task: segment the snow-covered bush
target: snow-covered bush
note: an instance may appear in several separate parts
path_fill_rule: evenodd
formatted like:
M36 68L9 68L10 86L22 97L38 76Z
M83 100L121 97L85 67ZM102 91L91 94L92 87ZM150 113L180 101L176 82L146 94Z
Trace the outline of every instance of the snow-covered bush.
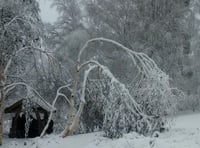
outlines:
M166 120L166 116L173 114L176 110L177 100L181 96L181 92L175 89L171 88L169 81L169 77L164 73L157 73L157 75L155 71L152 71L150 77L141 79L139 83L133 88L133 94L137 102L141 105L141 109L143 113L147 115L152 117L154 121L154 130L159 130L162 125L165 121Z
M113 83L111 80L108 76L104 75L104 79L100 80L102 79L89 80L87 86L86 94L87 102L82 118L82 122L84 125L85 130L86 128L86 132L91 132L97 130L104 130L105 132L105 136L113 138L119 137L123 135L125 133L127 133L131 131L138 130L139 126L137 126L135 121L139 120L140 116L135 112L134 107L136 110L140 108L136 107L133 106L135 102L129 101L127 100L131 97L128 91L123 84L118 83L117 81L113 81Z
M106 136L113 138L117 138L122 136L125 133L127 133L131 131L136 131L141 132L140 129L139 120L141 120L141 117L139 107L132 97L133 96L130 96L129 92L125 87L123 84L120 84L116 82L110 84L110 91L109 93L107 102L104 109L104 115L105 113L103 124L103 129L105 132Z
M116 138L120 137L125 133L129 133L130 131L134 131L145 135L161 129L166 120L166 116L174 112L176 104L176 98L178 95L174 93L169 84L169 79L167 75L163 73L151 73L150 77L144 79L144 75L140 75L143 77L134 87L133 95L131 95L129 91L124 84L120 83L111 73L106 67L102 66L103 69L101 75L101 79L95 79L88 80L87 87L86 96L87 102L82 118L82 122L86 128L85 132L91 132L97 129L100 130L104 130L106 136L112 138Z

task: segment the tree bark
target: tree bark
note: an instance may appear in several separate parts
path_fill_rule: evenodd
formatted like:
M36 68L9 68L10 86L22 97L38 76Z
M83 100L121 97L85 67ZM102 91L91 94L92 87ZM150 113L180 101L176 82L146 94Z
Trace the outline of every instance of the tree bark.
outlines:
M79 68L78 70L79 66L79 63L77 63L75 67L74 77L73 88L70 99L70 107L68 115L68 120L66 129L64 131L63 137L65 137L71 135L72 133L73 132L71 127L72 127L73 122L74 106L74 102L76 101L74 101L77 91L78 78L79 72Z
M4 77L3 70L0 62L0 145L2 145L3 133L3 122L4 108Z
M75 117L74 118L73 122L71 126L71 133L72 133L77 130L77 129L79 125L80 118L84 108L85 103L83 102L81 102L79 108L79 109Z

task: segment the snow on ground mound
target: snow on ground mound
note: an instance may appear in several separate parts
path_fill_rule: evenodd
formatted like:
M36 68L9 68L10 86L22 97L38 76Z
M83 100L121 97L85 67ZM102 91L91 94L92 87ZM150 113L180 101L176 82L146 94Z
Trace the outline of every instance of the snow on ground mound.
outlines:
M37 138L25 140L26 139L13 139L5 138L3 148L200 148L200 114L195 114L189 115L180 116L176 118L173 125L169 132L161 133L158 138L149 137L145 137L134 133L127 134L122 138L118 139L114 139L114 140L103 137L103 133L100 132L96 133L87 134L72 136L65 138L64 139L56 135L47 136L43 139Z

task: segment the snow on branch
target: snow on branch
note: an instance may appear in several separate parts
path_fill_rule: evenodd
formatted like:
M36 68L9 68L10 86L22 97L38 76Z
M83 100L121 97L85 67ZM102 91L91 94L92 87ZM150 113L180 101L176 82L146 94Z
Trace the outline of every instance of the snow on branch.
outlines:
M70 102L67 96L60 92L61 90L65 88L69 88L70 84L68 84L63 86L62 86L57 89L57 92L52 104L53 107L55 107L55 104L60 96L64 97L70 105ZM43 130L40 135L40 137L43 137L45 135L46 131L49 126L49 124L52 118L53 112L53 110L51 110L48 120Z
M4 87L4 91L7 92L4 94L6 94L15 88L20 85L22 86L26 86L25 87L27 90L27 97L32 97L32 101L35 102L36 102L43 107L48 110L52 110L55 111L55 108L53 107L47 102L45 100L38 92L38 91L34 89L34 88L27 84L23 82L15 82L17 83L13 83ZM37 99L35 98L36 96L37 98Z
M93 60L91 60L84 63L86 63L92 63L96 65L100 68L102 69L103 73L104 74L110 78L111 80L111 84L116 83L119 85L121 85L122 90L126 91L126 92L129 96L133 102L134 106L135 104L135 109L139 112L140 112L139 105L132 97L129 92L125 85L120 82L111 72L107 67L101 64L97 61ZM129 107L129 104L126 105ZM92 69L94 68L96 67L92 67ZM84 64L81 66L86 65ZM132 110L131 106L130 109ZM84 80L86 80L85 78ZM87 71L86 72L87 74Z
M49 58L51 62L51 60L55 60L55 58L50 54L52 53L48 52L45 50L44 49L32 46L26 46L28 47L24 47L16 51L13 55L8 61L5 67L4 72L5 77L7 73L9 68L11 65L13 58L17 56L19 53L27 50L36 51L42 53L48 57L48 60Z
M127 53L131 59L134 65L137 67L138 71L144 74L148 77L150 74L152 70L154 70L162 72L162 70L158 68L157 64L147 55L141 52L137 52L133 51L132 50L117 42L113 40L100 37L101 38L95 38L88 41L85 44L81 49L78 55L78 60L76 60L80 63L82 54L87 48L91 42L96 42L98 41L103 42L107 42L115 45L119 47ZM85 64L87 64L86 62Z

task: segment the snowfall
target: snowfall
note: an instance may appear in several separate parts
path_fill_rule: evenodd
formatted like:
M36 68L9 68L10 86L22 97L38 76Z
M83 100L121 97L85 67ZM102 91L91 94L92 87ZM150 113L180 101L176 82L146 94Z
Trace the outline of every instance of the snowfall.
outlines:
M170 125L171 128L167 131L163 133L159 133L159 137L148 136L150 137L145 137L136 133L130 133L125 135L119 139L113 139L105 138L102 132L100 132L78 135L70 136L66 138L63 138L59 135L48 135L43 138L23 139L11 139L4 135L4 141L3 148L200 148L200 113L191 113L193 114L180 115L174 118Z

